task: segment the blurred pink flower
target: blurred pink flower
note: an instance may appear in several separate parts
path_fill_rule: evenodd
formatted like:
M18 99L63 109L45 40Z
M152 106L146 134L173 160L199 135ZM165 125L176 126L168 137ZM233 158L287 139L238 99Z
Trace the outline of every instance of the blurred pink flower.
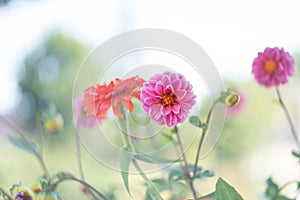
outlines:
M267 47L263 52L258 53L258 55L254 60L252 66L252 73L253 73L256 80L259 84L264 86L268 88L272 86L276 86L277 88L280 84L284 84L288 82L288 76L292 76L294 73L294 60L292 56L287 52L285 52L283 48L279 49L278 47L272 48Z
M239 103L235 106L231 107L227 107L227 116L230 117L234 117L239 114L244 110L246 102L246 97L245 95L241 90L237 89L233 89L234 92L238 94L240 98Z
M182 123L188 116L189 111L195 103L195 96L192 89L193 89L192 85L187 81L184 76L178 73L166 72L162 74L158 74L153 77L147 82L144 83L141 93L141 101L143 105L144 110L149 114L151 119L155 121L159 124L165 124L170 127L173 127L179 123Z
M84 111L83 98L84 97L80 96L76 98L75 97L73 104L73 120L74 124L80 127L92 128L99 122L95 117L91 116L87 116L86 112Z

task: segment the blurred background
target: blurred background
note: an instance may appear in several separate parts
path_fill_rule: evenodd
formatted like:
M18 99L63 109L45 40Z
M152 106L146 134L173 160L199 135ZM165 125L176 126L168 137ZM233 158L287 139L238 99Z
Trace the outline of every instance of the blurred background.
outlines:
M75 129L72 119L72 110L73 86L79 68L91 51L103 42L115 35L129 30L141 28L162 28L178 32L197 42L207 53L215 64L226 86L236 89L242 96L241 106L229 111L223 131L215 148L200 164L215 171L216 176L198 183L204 194L213 190L217 177L221 176L235 187L245 199L264 199L265 181L270 175L280 184L300 177L299 165L289 152L296 147L282 111L275 102L276 94L274 89L265 89L256 83L251 74L252 60L266 47L283 47L293 55L296 61L296 74L287 85L280 88L290 111L299 134L300 131L300 97L299 93L300 29L298 22L300 18L300 2L296 0L278 1L262 1L256 0L244 2L235 0L221 1L188 1L184 3L175 1L121 1L113 0L109 1L95 0L80 1L62 0L0 0L0 114L9 120L30 137L36 138L36 113L41 110L44 118L53 117L55 112L60 114L58 121L63 120L62 129L55 133L45 133L45 144L44 153L47 164L52 173L62 170L78 174L75 143ZM34 157L16 148L8 141L7 137L15 135L15 131L8 127L4 122L0 120L0 187L9 188L12 184L21 182L28 185L36 181L42 172ZM108 192L116 188L116 199L131 199L123 187L120 173L100 163L83 150L84 168L87 180L102 190ZM60 188L65 199L85 199L78 184L69 183ZM141 199L144 189L141 185L142 180L134 174L131 179L135 199ZM192 160L196 147L192 145L188 152L188 157ZM206 116L207 108L205 101L201 107L201 115ZM160 173L153 173L149 176L157 177ZM88 73L92 74L96 72L91 69Z

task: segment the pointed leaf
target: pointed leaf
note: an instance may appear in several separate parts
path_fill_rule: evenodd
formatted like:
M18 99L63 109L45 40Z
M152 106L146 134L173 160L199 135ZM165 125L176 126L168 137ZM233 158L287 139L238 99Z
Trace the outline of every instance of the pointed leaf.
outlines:
M169 173L169 174L168 178L169 182L177 182L177 180L179 180L186 179L186 178L183 171L179 168L176 168L172 169Z
M168 182L164 179L154 179L152 180L151 180L156 186L159 190L160 191L167 190L169 187Z
M129 193L131 196L129 187L128 176L129 166L133 158L134 158L132 152L129 152L128 149L124 148L121 148L119 154L119 160L121 169L121 173L122 179L128 193Z
M33 143L29 143L20 138L16 138L14 137L8 136L8 139L11 144L20 149L27 152L35 155L38 152L34 144Z
M145 154L135 154L134 157L138 160L145 161L143 162L154 163L152 164L157 163L162 164L169 163L180 162L183 160L172 160L159 157L152 156Z
M205 124L200 121L202 120L198 119L200 118L196 116L192 116L189 118L189 122L193 125L199 128L204 128L202 129L206 128Z
M300 152L294 151L290 152L293 153L291 154L297 158L300 158Z
M279 186L271 179L273 178L269 178L266 180L267 186L267 188L265 193L267 197L268 197L272 198L277 196L279 191Z
M243 200L243 199L239 193L231 186L221 178L219 178L216 185L216 200Z

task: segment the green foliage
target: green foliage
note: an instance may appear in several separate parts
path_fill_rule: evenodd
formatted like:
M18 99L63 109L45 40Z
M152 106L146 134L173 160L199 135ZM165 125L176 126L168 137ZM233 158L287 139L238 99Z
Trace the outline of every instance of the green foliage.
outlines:
M290 198L289 198L279 193L283 190L282 189L291 184L297 183L297 189L295 190L299 190L300 188L300 182L290 182L286 184L280 188L277 183L276 183L271 179L273 178L269 178L266 180L267 186L267 188L265 192L266 197L271 200L295 200Z
M122 179L128 193L130 194L129 184L128 177L129 166L131 162L134 158L133 154L126 148L121 148L119 154L119 160L121 169L121 173Z
M159 178L157 179L153 179L152 181L158 189L160 192L168 190L172 193L172 195L171 199L176 199L179 197L180 197L185 194L188 189L188 185L186 183L179 181L170 180L170 179ZM146 193L145 200L151 200L153 199L153 195L151 189L148 187L146 191Z
M294 151L291 152L294 157L299 158L300 158L300 152Z
M176 167L172 167L169 171L168 179L170 182L174 182L184 180L182 181L187 181L184 172L181 167L177 166ZM207 178L214 176L214 172L210 170L204 169L201 167L197 167L196 174L194 178L196 179L200 179ZM190 171L193 171L194 167L193 165L190 165L189 168Z
M279 186L271 179L273 178L269 178L266 180L267 186L267 188L265 192L265 195L271 199L275 198L278 195L279 191Z
M243 200L243 199L239 193L235 190L235 188L230 185L225 181L221 178L219 178L216 185L216 200Z
M54 32L42 43L25 58L24 67L21 72L19 86L21 89L21 101L15 112L18 117L22 117L27 127L32 129L35 125L35 114L37 110L43 111L43 110L48 108L48 105L52 103L56 105L58 111L61 112L67 123L72 122L72 111L71 107L72 103L72 94L73 84L76 76L77 70L87 54L87 49L77 41L59 32Z
M34 154L32 155L37 155L38 153L38 151L34 143L28 141L23 139L24 138L18 138L10 136L8 136L8 139L11 144L20 149L29 153Z
M172 160L164 158L153 156L146 154L134 154L134 158L137 158L135 159L140 160L148 163L157 164L172 163L176 162L180 162L183 160Z
M198 119L200 118L196 116L192 116L189 118L189 122L193 125L199 128L201 128L205 129L206 127L206 125L200 121L202 120Z

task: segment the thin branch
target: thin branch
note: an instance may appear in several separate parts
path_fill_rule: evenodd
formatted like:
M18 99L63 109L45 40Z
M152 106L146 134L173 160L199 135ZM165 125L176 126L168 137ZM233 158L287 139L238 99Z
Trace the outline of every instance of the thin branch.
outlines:
M204 140L205 137L208 129L213 110L218 102L219 102L219 99L215 101L214 102L210 109L207 117L205 126L206 126L203 130L200 140L197 151L195 161L193 174L193 178L195 178L197 170L199 158L201 150Z
M41 166L45 174L49 177L49 172L43 159L40 153L40 152L37 151L30 140L26 137L24 133L20 131L17 127L4 117L2 116L0 116L0 120L1 119L10 127L18 133L18 134L23 140L31 149L34 154L37 158L40 163Z
M179 127L175 126L175 129L178 142L181 152L182 157L184 161L184 165L183 167L185 174L186 177L189 181L190 188L193 194L193 196L195 200L197 199L197 195L193 184L193 178L191 176L187 160L183 147L181 139L179 133L178 128Z
M67 178L63 178L54 183L52 186L55 188L61 183L68 180L72 180L82 184L83 185L87 187L97 194L100 197L104 200L109 200L106 196L96 189L91 185L84 181L76 178L74 177L65 177Z
M278 88L276 88L276 92L278 97L279 102L284 112L290 127L292 135L297 146L299 153L300 151L300 142L297 134L292 120L289 112L287 108L282 99L282 97L280 93Z

